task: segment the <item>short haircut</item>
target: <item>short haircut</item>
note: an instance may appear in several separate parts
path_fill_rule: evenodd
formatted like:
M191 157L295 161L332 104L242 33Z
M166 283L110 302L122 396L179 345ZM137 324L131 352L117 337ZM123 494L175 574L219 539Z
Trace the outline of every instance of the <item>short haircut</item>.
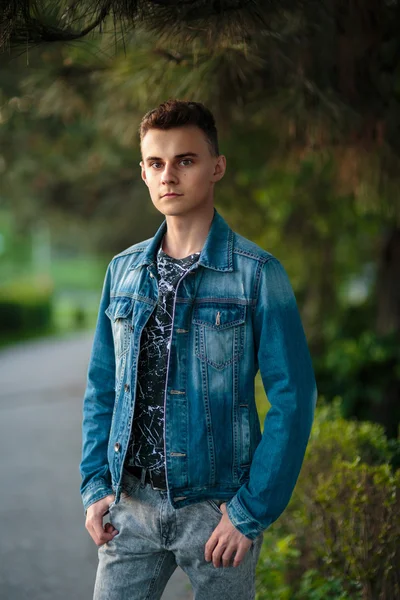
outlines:
M209 145L211 154L215 156L219 156L218 136L214 117L210 110L201 103L188 101L183 101L174 99L170 99L146 113L142 119L139 127L140 143L149 129L158 129L167 130L172 128L192 125L196 126L204 132L207 141Z

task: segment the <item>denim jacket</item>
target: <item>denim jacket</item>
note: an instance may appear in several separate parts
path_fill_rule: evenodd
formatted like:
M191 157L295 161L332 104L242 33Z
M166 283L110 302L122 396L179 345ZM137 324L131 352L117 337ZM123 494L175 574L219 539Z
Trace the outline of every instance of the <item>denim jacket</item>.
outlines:
M199 258L178 282L175 295L164 400L164 442L166 475L169 501L175 509L203 500L216 498L226 501L229 519L240 532L252 540L278 518L288 504L301 468L312 425L317 394L311 359L293 291L283 266L273 255L231 229L215 208L214 216ZM85 512L91 504L110 494L115 494L115 504L120 501L123 470L133 419L141 333L157 303L156 251L166 230L165 219L153 237L132 246L112 258L106 271L88 370L83 405L81 476L81 494ZM259 369L270 406L262 432L255 401L255 377Z

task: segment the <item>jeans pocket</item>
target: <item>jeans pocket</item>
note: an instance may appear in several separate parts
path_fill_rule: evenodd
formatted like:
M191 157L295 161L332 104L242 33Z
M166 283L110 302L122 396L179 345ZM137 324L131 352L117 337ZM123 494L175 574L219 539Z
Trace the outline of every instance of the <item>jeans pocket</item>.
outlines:
M216 503L218 502L222 503L224 501L217 501L209 499L206 500L206 501L221 517L223 514L223 513L219 507L220 506Z

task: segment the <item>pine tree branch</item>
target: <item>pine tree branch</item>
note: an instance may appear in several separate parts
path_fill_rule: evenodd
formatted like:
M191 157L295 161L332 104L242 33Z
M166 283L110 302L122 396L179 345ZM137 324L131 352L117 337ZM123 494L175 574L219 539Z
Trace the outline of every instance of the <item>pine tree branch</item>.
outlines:
M113 14L115 30L119 22L125 21L133 30L138 23L158 30L166 34L177 26L183 28L191 24L198 23L203 27L213 29L213 22L217 17L219 30L223 29L225 25L230 28L232 24L232 14L238 13L234 24L237 29L242 29L244 33L249 24L244 17L250 17L254 23L267 25L262 15L265 10L274 13L291 0L271 0L263 2L259 0L216 0L212 2L205 0L114 0L98 0L94 3L87 0L75 0L67 5L61 15L60 2L41 2L37 0L3 0L0 5L0 50L11 49L25 45L36 45L52 42L70 42L84 37L96 29L101 27L108 15ZM95 13L93 20L79 31L71 30L72 21L87 20L89 13ZM80 17L73 18L80 13ZM32 18L32 13L37 15ZM63 24L68 22L69 26Z

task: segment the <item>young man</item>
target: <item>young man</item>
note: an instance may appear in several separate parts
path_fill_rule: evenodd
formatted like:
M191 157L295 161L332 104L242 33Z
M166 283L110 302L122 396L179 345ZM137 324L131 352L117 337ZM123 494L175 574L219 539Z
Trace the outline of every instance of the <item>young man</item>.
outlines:
M83 407L82 494L87 529L100 550L94 600L158 600L178 564L190 577L196 600L249 600L255 597L255 570L265 529L276 520L288 504L300 470L309 437L316 400L316 387L310 356L292 288L282 265L274 256L232 230L214 207L214 186L224 175L227 160L220 154L213 115L200 103L169 100L145 115L140 126L142 177L149 190L153 205L166 217L154 236L115 255L107 267L89 367ZM261 433L254 395L254 380L258 368L271 406ZM103 516L109 512L111 521L103 527Z

